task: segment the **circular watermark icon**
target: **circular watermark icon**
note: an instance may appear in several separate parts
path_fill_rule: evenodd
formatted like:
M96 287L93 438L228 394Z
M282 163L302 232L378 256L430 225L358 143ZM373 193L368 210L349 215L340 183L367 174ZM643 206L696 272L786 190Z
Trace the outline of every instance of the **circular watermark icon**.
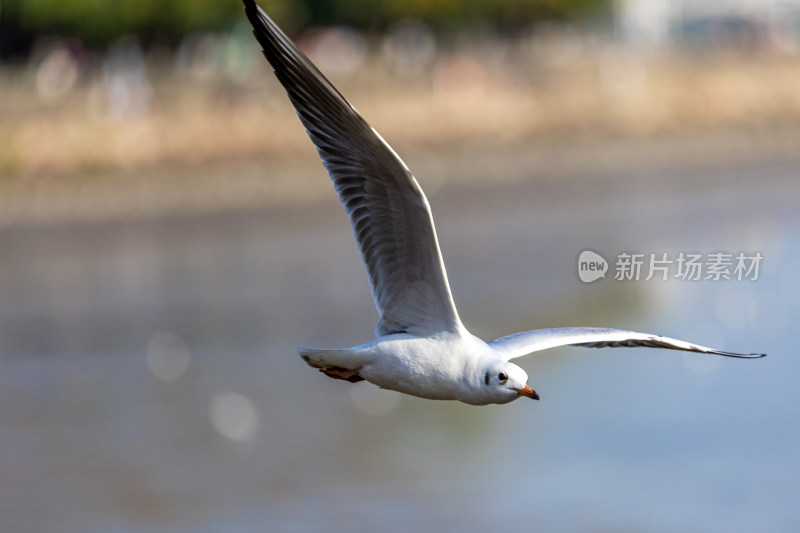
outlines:
M585 283L590 283L603 278L608 270L609 265L605 258L599 254L590 250L583 250L578 257L578 275L581 281Z

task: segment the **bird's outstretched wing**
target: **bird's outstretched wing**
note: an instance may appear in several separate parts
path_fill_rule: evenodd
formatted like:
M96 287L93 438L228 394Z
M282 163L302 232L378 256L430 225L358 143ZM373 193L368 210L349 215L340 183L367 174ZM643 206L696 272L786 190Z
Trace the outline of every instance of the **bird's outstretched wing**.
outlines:
M374 301L381 316L375 330L377 335L405 331L421 335L442 331L458 331L462 328L449 287L428 202L416 180L403 162L386 142L357 112L311 62L252 0L244 0L245 11L266 57L287 93L328 171L350 220L370 282Z
M488 343L502 359L508 360L538 351L561 346L576 346L597 348L610 347L652 347L711 354L740 358L759 358L767 354L742 354L723 351L694 344L688 342L657 335L608 328L566 327L530 331L513 334L496 339Z

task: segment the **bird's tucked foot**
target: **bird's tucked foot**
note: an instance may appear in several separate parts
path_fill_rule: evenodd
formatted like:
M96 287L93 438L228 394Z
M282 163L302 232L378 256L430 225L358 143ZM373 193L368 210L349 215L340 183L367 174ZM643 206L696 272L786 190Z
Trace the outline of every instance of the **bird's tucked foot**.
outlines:
M351 383L355 383L365 380L357 374L357 370L353 370L336 367L331 367L329 368L323 368L319 370L330 378L345 380Z

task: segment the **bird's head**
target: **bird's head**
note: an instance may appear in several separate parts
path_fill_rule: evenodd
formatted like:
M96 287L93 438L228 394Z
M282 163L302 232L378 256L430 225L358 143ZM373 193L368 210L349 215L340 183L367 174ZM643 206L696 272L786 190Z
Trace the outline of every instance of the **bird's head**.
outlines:
M538 394L527 385L528 376L522 368L512 363L499 360L493 360L484 365L481 385L486 397L491 398L491 403L504 404L523 396L535 400L539 400Z

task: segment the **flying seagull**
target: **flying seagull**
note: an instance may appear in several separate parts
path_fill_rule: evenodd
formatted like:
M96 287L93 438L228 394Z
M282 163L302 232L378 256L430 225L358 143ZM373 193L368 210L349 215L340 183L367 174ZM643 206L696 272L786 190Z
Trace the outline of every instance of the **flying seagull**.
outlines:
M539 400L538 394L527 385L527 373L509 360L534 352L560 346L609 347L654 347L742 358L761 357L765 354L741 354L726 352L662 336L607 328L570 327L528 331L505 336L487 343L471 334L460 321L450 290L428 201L414 176L394 151L253 0L243 0L245 12L266 57L287 93L318 152L349 217L380 317L375 330L376 338L366 344L344 349L298 349L302 359L330 377L355 382L366 380L378 386L423 398L458 400L472 405L503 404L522 397Z

